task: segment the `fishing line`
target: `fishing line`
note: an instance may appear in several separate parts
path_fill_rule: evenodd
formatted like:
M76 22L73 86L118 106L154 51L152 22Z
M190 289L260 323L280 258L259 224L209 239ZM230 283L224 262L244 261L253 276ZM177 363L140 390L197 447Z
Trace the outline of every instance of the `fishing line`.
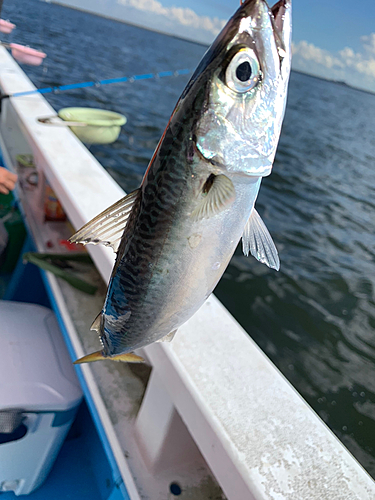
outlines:
M122 83L126 82L131 83L137 81L155 78L155 79L189 74L192 70L188 69L181 69L181 70L158 72L160 73L149 73L140 75L136 75L128 77L123 77L93 81L84 82L59 86L54 87L50 87L21 92L17 92L12 94L0 96L0 100L9 97L18 97L39 94L58 93L62 91L66 91L75 89L91 87L100 87L101 85L105 85L117 83Z

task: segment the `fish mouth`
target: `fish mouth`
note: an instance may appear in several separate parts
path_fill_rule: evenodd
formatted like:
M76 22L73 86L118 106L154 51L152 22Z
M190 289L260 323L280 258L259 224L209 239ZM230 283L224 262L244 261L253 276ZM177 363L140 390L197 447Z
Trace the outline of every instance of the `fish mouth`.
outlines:
M218 53L227 42L227 39L233 39L238 31L241 19L249 17L256 19L259 14L261 3L269 12L272 24L272 29L276 44L279 48L280 60L287 56L290 58L291 50L291 10L292 0L280 0L270 8L265 0L244 0L239 8L228 22L205 55L193 74L188 84L181 95L181 99L184 99L190 89L202 76L212 61L214 55Z
M280 0L275 4L271 7L268 7L268 3L264 0L260 0L266 5L272 13L275 19L277 18L281 19L284 15L286 10L291 7L291 0ZM259 0L244 0L246 1L241 1L241 5L240 9L244 9L245 10L251 7L256 4ZM282 29L282 25L277 26L281 32Z
M243 8L245 15L249 15L252 9L256 9L259 2L261 2L266 5L270 13L273 26L273 30L277 46L280 47L280 51L282 56L286 55L287 52L290 39L291 17L291 8L292 0L280 0L271 7L270 8L265 0L246 0L241 3L240 12Z
M280 0L275 4L270 8L270 9L275 19L275 24L277 28L278 28L281 33L282 30L282 26L281 22L284 15L285 15L286 9L290 7L291 5L291 0Z
M278 50L279 56L281 60L287 56L288 50L290 53L291 15L291 0L279 0L275 5L269 9L273 17L273 30L276 43Z

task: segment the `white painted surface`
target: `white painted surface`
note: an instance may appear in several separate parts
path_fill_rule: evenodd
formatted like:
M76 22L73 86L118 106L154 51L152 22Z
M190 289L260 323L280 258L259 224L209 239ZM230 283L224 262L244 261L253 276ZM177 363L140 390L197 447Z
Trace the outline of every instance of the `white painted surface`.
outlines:
M346 499L371 500L375 499L375 483L360 466L214 297L211 297L192 319L180 329L172 344L154 344L146 349L146 353L170 397L228 498L233 499L342 500ZM12 104L21 121L35 155L64 206L73 224L78 227L124 194L119 187L68 130L48 128L35 122L37 117L54 113L40 95L12 99ZM33 87L2 47L0 53L0 83L5 93L27 90ZM113 253L104 247L92 247L90 252L102 276L108 280L113 261ZM77 345L77 354L81 356L81 347Z
M158 373L188 428L229 499L282 499L299 500L322 499L337 500L350 499L375 499L375 484L319 418L303 400L256 345L239 326L215 297L211 296L206 303L192 319L180 329L171 345L152 344L146 351L152 364L157 367Z
M157 370L153 370L150 377L140 410L135 421L134 432L137 445L149 471L156 474L163 470L178 466L187 469L186 464L200 460L201 455L189 432L178 413L174 403L160 378Z

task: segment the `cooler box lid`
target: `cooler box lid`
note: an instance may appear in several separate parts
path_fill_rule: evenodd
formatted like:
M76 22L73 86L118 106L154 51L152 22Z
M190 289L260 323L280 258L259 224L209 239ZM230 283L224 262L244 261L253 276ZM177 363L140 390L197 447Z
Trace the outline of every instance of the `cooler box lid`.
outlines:
M0 301L0 350L1 354L0 371L0 410L8 408L18 408L27 411L62 411L70 409L78 405L82 396L82 391L54 313L48 308L33 304L5 301Z

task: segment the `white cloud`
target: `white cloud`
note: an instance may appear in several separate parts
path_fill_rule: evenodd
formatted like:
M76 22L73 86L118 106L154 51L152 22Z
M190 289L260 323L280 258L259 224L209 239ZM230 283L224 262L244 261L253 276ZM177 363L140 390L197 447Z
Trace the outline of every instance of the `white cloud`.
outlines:
M216 17L212 18L205 16L200 16L193 11L192 9L172 6L173 7L166 7L156 0L117 0L119 4L127 7L131 7L144 12L151 13L162 16L169 21L176 22L186 27L193 27L198 30L202 29L207 31L216 36L227 22Z
M355 57L355 53L352 48L346 47L340 51L339 54L343 60L351 60Z
M327 51L319 48L312 44L305 41L302 41L297 44L293 44L293 56L299 55L304 59L309 61L313 61L324 66L329 69L336 66L341 68L344 67L344 63L338 58L333 56Z
M361 40L363 43L364 48L366 51L368 53L375 56L375 33L371 33L370 35L361 37Z
M375 91L375 33L371 33L370 35L362 36L361 41L364 48L359 52L355 52L351 47L346 47L335 54L320 48L304 40L297 43L293 44L293 67L298 70L306 71L324 77L344 81L349 84L370 90Z

